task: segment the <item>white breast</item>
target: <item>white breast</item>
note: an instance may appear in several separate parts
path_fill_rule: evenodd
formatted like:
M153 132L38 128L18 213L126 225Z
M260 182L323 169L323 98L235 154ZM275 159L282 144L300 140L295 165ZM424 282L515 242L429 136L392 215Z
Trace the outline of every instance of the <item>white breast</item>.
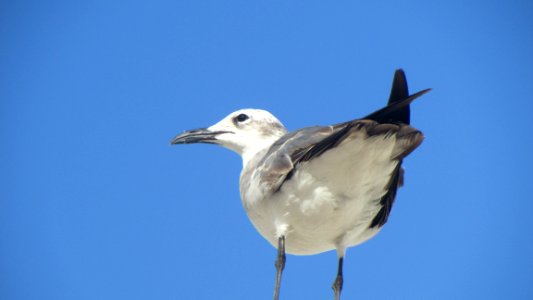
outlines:
M379 228L370 229L369 225L381 207L379 201L385 194L387 185L398 161L391 159L396 141L395 135L381 135L368 138L362 133L353 135L334 148L311 160L298 165L292 177L284 183L281 190L266 198L257 189L245 193L261 201L249 199L248 203L256 203L245 207L252 222L259 232L276 248L278 236L286 235L286 249L288 253L305 255L314 254L334 249L350 247L366 241L378 232Z

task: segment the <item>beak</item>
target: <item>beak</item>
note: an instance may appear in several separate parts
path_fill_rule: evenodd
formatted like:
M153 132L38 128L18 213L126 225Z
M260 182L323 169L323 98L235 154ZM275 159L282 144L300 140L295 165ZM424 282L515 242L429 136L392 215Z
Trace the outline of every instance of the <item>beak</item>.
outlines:
M203 143L216 143L217 138L215 137L224 133L231 133L231 131L212 131L206 128L201 128L199 129L195 129L183 132L172 139L171 143L172 145L179 144Z

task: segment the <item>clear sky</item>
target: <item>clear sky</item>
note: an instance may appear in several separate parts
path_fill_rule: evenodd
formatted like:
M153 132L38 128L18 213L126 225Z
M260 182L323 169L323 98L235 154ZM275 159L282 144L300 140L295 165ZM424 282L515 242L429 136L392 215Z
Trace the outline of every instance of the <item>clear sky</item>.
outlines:
M533 299L533 125L533 1L184 1L148 1L1 1L0 15L0 299L41 299L271 299L273 286L275 250L253 229L241 205L237 183L242 161L234 152L208 145L169 146L172 137L183 130L211 125L238 108L262 108L271 111L290 129L339 122L361 117L385 104L395 68L405 69L411 92L430 87L434 90L412 104L412 124L425 133L425 141L405 162L405 187L399 191L389 222L378 236L361 246L349 249L345 260L345 299ZM334 251L314 256L288 256L281 292L282 299L329 299L337 265Z

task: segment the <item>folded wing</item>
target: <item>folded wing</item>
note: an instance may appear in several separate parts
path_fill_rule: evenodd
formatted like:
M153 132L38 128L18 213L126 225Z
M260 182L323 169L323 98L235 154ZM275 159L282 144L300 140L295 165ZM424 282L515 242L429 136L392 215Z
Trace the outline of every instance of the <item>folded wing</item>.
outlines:
M324 127L318 126L305 128L289 133L272 145L255 170L263 181L263 185L273 193L279 191L285 182L290 179L299 166L350 139L365 139L393 137L396 141L389 160L397 160L398 164L390 175L384 196L379 200L382 207L372 221L369 227L381 226L386 223L396 195L397 188L403 184L403 170L401 166L402 160L417 147L419 146L423 139L422 133L409 125L410 119L409 104L417 98L429 91L429 88L409 96L405 73L401 70L396 70L389 100L387 106L360 119Z

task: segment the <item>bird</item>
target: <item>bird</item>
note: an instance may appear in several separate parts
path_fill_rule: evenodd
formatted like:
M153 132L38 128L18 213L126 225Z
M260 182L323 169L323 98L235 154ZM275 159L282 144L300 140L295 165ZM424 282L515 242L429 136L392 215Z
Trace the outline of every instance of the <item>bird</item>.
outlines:
M273 300L279 300L281 279L286 262L286 254L309 255L335 250L338 258L337 273L332 286L335 300L339 300L343 286L343 263L346 250L370 239L378 233L387 221L399 187L404 184L403 160L423 142L424 134L410 125L410 103L432 89L425 89L410 96L405 73L402 69L397 69L394 74L389 100L386 106L361 118L327 126L311 126L289 132L278 119L266 110L254 109L241 109L230 114L210 127L184 131L173 138L171 144L184 144L203 143L220 145L237 153L242 157L243 166L240 176L240 193L242 204L253 226L277 251L275 263L276 273Z

